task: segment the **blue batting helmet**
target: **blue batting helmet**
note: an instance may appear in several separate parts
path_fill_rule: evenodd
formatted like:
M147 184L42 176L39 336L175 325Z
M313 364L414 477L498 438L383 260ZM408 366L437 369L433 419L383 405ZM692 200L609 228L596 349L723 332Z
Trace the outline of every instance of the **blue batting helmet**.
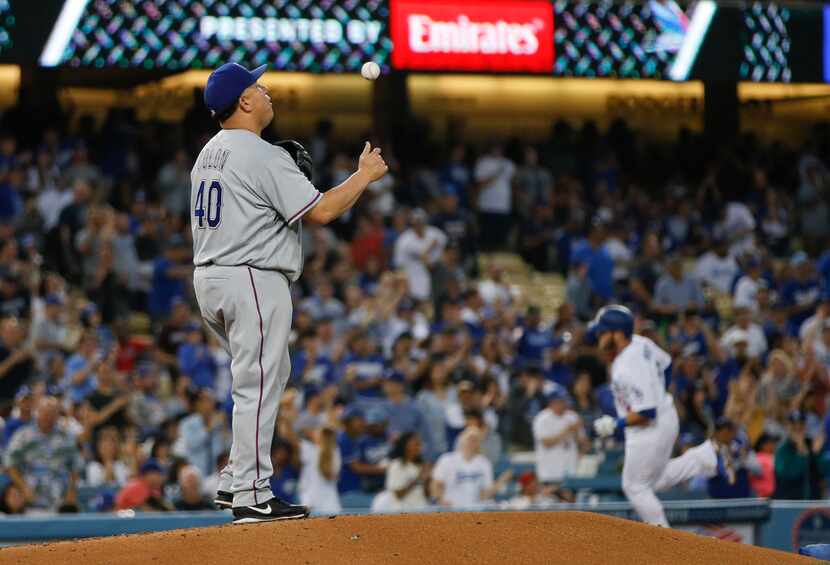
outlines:
M610 305L600 309L592 322L588 325L588 337L589 341L595 341L602 333L613 331L622 331L628 338L633 334L634 324L634 317L631 311L627 307L620 305Z

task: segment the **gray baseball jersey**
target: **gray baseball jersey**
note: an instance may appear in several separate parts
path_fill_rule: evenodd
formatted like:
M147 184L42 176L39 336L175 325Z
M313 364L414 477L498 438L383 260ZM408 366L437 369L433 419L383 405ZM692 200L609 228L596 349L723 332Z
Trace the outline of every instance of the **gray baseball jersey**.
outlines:
M299 278L302 269L301 228L298 220L323 197L304 176L286 151L265 141L247 129L220 130L202 149L191 172L191 202L195 265L250 266L255 268L281 271L293 282Z
M292 315L292 307L289 283L300 276L303 259L299 219L323 197L304 176L286 151L268 143L248 130L222 130L205 145L192 169L191 214L194 249L194 288L202 316L208 329L231 356L233 412L233 439L229 463L220 473L219 490L234 493L233 507L261 504L273 498L269 482L272 472L270 450L280 399L291 370L288 344Z

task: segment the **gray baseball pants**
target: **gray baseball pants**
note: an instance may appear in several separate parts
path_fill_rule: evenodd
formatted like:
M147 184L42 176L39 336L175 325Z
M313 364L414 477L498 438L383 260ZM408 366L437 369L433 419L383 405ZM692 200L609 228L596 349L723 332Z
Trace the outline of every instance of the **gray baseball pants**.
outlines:
M234 493L233 507L261 504L273 498L269 481L273 472L270 453L280 399L291 372L288 344L293 309L287 277L278 271L261 270L244 266L222 266L211 265L197 267L194 272L194 286L202 317L210 331L219 341L231 357L233 411L232 428L232 445L228 464L220 473L219 490Z

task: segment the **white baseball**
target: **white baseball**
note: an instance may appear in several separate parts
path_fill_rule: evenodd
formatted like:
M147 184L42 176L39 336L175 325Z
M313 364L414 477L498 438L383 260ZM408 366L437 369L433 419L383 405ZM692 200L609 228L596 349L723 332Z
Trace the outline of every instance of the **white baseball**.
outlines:
M372 61L368 61L362 65L361 72L362 77L368 80L376 80L380 75L380 68L378 64Z

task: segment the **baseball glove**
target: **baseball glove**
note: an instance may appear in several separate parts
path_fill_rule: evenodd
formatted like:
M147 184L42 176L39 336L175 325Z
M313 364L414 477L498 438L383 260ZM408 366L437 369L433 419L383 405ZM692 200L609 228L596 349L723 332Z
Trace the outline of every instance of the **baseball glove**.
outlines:
M295 140L283 140L275 142L275 145L285 149L290 155L300 170L310 182L312 179L313 163L310 155L301 143Z

